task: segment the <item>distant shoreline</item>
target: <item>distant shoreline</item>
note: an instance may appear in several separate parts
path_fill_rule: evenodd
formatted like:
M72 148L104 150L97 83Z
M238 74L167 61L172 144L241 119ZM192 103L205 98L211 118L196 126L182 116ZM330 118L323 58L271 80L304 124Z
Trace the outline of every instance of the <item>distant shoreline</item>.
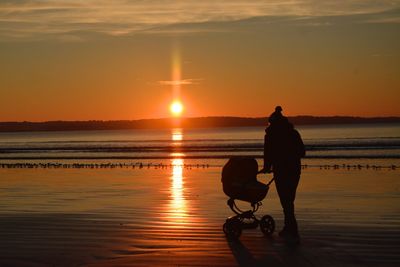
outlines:
M163 129L176 127L187 128L206 128L229 127L243 127L266 126L268 117L251 118L241 117L198 117L196 118L183 118L179 119L173 118L130 120L125 120L103 121L99 120L83 121L57 121L35 122L0 122L0 132L19 132L42 131L64 131L115 130L138 129ZM400 123L400 117L375 117L371 118L344 116L327 116L323 117L309 116L295 116L288 119L296 125L321 125L344 124L386 123Z

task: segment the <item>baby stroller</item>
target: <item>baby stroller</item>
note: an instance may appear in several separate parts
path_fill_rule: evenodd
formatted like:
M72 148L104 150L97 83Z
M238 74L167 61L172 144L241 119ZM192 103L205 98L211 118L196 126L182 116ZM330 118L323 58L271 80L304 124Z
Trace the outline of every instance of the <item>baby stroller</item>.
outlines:
M253 158L247 157L233 157L224 165L222 172L222 180L221 178L224 193L229 197L227 203L230 208L236 215L227 218L223 226L223 231L228 238L236 239L241 235L242 229L248 229L260 227L261 230L265 236L271 236L275 229L275 222L271 215L264 215L260 220L254 214L262 204L260 201L264 199L268 192L269 186L273 181L273 179L267 184L257 181L258 167L257 161ZM240 200L251 203L252 210L243 211L239 209L235 203L235 200Z

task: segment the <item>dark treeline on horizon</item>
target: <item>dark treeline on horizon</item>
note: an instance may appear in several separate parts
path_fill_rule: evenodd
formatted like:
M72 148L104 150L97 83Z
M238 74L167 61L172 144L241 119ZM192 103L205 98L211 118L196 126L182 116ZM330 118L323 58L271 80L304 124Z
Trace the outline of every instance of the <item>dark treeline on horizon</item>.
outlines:
M226 127L240 127L263 126L267 125L267 117L255 118L231 117L199 117L197 118L182 118L178 119L174 118L131 120L126 120L104 121L99 120L83 121L58 121L36 122L0 122L0 132L46 131L66 131L89 130L112 130L135 129L158 129L179 127L184 128L203 128ZM371 118L342 116L320 117L310 116L296 116L288 118L294 125L316 125L339 124L352 124L375 123L400 123L400 117L379 117Z

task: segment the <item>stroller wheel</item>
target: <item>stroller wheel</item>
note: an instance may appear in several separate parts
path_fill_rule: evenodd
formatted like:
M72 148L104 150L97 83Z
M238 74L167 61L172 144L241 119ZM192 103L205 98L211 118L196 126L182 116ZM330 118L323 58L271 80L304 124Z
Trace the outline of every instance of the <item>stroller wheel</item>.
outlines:
M223 225L223 230L225 234L228 238L236 239L240 237L242 230L240 221L237 219L227 219L225 223Z
M273 233L275 229L275 222L271 215L266 215L262 217L260 221L260 228L264 235L267 236L271 236Z

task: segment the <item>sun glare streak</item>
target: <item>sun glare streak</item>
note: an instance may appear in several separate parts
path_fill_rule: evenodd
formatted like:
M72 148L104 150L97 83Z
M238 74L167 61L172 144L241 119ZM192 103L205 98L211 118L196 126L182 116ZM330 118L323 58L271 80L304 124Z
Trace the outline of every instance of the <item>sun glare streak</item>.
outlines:
M180 97L181 86L180 82L182 77L181 74L181 61L180 52L178 44L174 44L172 54L172 77L173 85L172 83L173 95L173 99L179 99Z
M172 87L172 97L173 101L170 106L170 111L173 116L178 117L183 113L184 107L180 100L181 96L182 75L181 72L181 60L180 51L178 43L174 43L172 49L172 74L171 72L172 79L170 83Z

